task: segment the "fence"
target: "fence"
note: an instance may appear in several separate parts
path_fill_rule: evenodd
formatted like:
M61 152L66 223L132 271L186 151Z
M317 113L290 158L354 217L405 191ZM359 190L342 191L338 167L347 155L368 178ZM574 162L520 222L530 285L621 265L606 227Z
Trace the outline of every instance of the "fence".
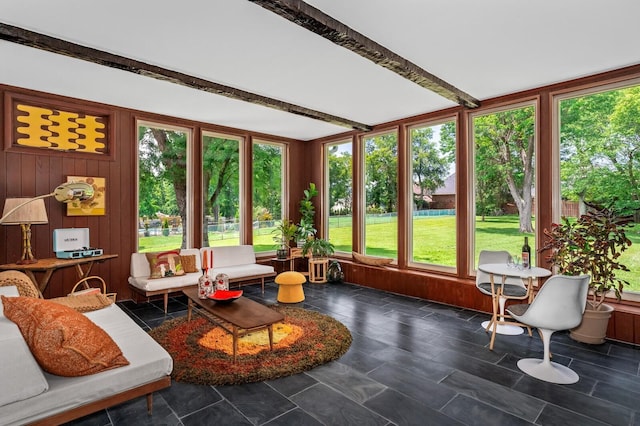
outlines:
M225 220L221 222L208 222L207 229L211 239L216 239L239 238L240 224L236 221ZM366 214L366 221L367 225L385 223L389 223L397 220L397 212L373 214ZM418 210L413 212L413 217L455 216L455 209L431 209L427 210ZM254 235L262 235L271 234L278 221L271 220L265 221L256 221L253 222ZM352 215L331 215L329 218L329 224L330 228L351 227L353 223ZM148 231L151 236L163 235L160 227L150 227ZM181 234L182 227L171 228L171 234ZM139 229L139 235L143 237L144 229Z

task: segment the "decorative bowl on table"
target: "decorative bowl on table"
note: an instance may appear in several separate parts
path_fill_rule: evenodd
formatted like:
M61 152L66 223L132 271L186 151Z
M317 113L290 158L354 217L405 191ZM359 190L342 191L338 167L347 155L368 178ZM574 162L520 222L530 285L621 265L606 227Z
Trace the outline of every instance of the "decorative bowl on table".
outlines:
M208 296L210 299L220 303L228 303L232 302L242 296L244 290L237 290L233 291L227 290L217 290Z

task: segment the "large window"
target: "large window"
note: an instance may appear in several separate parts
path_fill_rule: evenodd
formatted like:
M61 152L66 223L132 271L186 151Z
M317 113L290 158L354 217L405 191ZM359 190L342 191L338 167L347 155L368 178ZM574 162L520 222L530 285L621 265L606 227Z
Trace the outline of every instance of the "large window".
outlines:
M284 204L283 199L284 192L283 188L284 182L285 152L285 145L280 144L255 141L253 145L253 238L253 244L256 252L274 251L276 247L273 239L275 226L284 219L283 208Z
M364 177L365 201L364 252L369 255L397 258L398 236L397 210L398 196L398 141L396 132L368 136L363 138L364 146Z
M640 86L609 88L605 91L575 94L558 98L559 146L559 181L557 185L557 207L554 213L556 222L561 216L576 218L585 211L585 201L612 207L618 212L635 216L635 225L626 231L633 244L619 257L619 261L631 270L616 272L617 277L629 281L630 286L625 287L624 291L640 292Z
M203 219L204 217L202 243L203 247L227 245L238 245L240 241L240 208L241 191L240 182L240 150L241 142L239 138L206 132L204 132L202 138Z
M150 123L138 122L138 212L139 218L138 251L145 252L189 247L187 221L187 206L191 191L187 170L189 166L189 149L191 134L189 129L179 128Z
M410 243L410 263L426 264L452 267L456 266L456 155L456 121L449 121L442 123L414 126L409 129L409 155L412 163L410 180L411 196L411 216L408 239Z
M326 210L328 214L328 238L334 245L336 251L348 253L352 251L352 228L353 224L352 215L353 191L353 168L352 141L331 143L326 146L328 189L327 193L328 202Z
M472 136L474 151L473 162L475 193L474 249L471 253L476 265L480 250L505 250L514 255L520 255L524 237L528 237L531 248L532 264L536 264L534 224L535 182L535 151L536 139L535 130L536 110L533 104L472 116Z

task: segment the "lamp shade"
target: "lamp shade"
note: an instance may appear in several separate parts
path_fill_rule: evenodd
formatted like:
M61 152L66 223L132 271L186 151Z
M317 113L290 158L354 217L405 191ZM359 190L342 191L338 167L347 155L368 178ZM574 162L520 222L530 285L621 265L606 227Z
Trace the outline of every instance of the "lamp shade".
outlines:
M43 199L19 198L6 198L2 218L2 225L8 225L31 224L44 224L48 223L48 219L45 206ZM11 212L14 208L16 211Z

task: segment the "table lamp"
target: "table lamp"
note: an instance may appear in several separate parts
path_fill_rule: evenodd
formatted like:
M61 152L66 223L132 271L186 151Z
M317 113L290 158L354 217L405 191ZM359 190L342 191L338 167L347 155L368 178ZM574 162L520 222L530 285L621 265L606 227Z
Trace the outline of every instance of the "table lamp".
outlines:
M22 256L20 260L15 263L20 264L28 264L37 262L33 255L31 248L31 224L47 224L48 220L45 205L43 199L49 197L53 196L57 201L65 203L77 200L86 200L92 198L94 193L93 187L90 184L82 182L70 182L59 185L52 193L30 198L6 198L2 217L0 219L0 223L4 225L20 225L22 230L23 245Z

